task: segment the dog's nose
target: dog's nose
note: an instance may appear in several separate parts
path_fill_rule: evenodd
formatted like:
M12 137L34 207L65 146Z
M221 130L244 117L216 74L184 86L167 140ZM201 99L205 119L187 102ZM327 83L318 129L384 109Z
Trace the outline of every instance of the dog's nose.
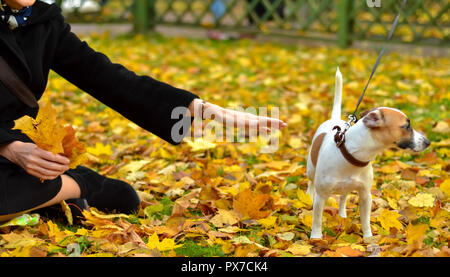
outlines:
M426 146L427 147L432 143L427 139L425 137L424 143Z

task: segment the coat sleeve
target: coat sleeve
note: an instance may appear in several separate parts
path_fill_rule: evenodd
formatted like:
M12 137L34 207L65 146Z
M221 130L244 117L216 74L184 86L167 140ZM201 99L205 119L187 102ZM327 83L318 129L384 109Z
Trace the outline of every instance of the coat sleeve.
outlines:
M81 89L144 129L173 144L179 144L183 136L187 134L192 122L192 118L180 115L173 119L172 112L177 108L182 107L187 108L197 96L189 92L156 80L148 76L139 76L119 64L112 63L108 57L101 53L93 50L86 42L80 40L70 29L70 25L65 22L61 15L58 22L62 30L59 34L58 43L52 63L51 69ZM184 126L185 130L181 130L181 136L172 136L172 127Z
M22 133L18 130L13 130L6 128L1 128L0 126L0 146L3 145L10 143L14 141L33 142L29 137Z

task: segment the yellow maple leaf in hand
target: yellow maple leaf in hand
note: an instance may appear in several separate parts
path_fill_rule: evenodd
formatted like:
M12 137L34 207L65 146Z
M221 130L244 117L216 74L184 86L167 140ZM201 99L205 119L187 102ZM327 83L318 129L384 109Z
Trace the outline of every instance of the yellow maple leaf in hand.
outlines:
M66 134L66 130L57 118L57 112L52 107L49 101L47 99L40 107L36 120L29 116L25 116L15 121L15 127L12 129L19 129L25 134L40 148L56 154L64 153L62 141Z
M70 159L69 167L74 168L85 160L85 148L84 144L78 141L75 135L75 130L70 126L64 126L63 122L57 118L57 112L51 105L50 100L45 100L40 107L36 120L29 116L25 116L15 121L14 129L17 129L28 136L39 148L49 151L55 154L61 154Z

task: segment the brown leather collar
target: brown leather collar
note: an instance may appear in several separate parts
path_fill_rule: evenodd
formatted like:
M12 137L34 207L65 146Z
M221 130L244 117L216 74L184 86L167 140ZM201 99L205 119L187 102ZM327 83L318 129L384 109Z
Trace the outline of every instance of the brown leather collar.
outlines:
M338 126L334 126L333 130L337 129L334 139L338 148L339 148L342 154L347 161L353 165L359 167L363 167L367 166L370 162L371 161L364 162L357 159L350 154L345 146L345 132L348 130L346 129L342 132L341 133L341 128Z

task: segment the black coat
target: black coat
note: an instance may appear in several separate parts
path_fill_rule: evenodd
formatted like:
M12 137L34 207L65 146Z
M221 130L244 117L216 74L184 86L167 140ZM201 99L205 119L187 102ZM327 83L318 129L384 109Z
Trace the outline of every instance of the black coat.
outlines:
M43 94L47 84L49 70L53 70L70 82L146 130L173 144L180 143L171 139L171 128L181 119L171 119L172 110L176 107L187 107L197 96L184 90L176 88L147 76L138 76L121 65L112 63L104 54L95 51L73 33L61 14L60 8L55 4L50 5L38 0L33 6L32 13L28 20L26 25L11 31L4 22L0 22L0 53L15 72L39 99ZM10 130L14 125L13 121L25 115L36 116L39 109L30 108L8 91L0 81L0 145L16 140L31 142L29 138L17 130Z

